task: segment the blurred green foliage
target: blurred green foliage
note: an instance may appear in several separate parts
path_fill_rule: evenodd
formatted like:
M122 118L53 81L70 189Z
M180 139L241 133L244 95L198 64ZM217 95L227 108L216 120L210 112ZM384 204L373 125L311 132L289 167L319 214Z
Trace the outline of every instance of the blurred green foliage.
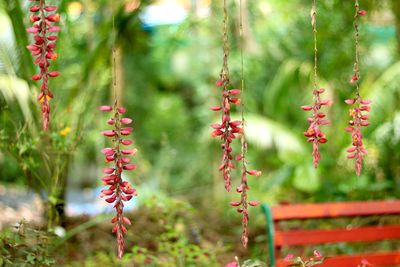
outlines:
M50 240L51 236L48 232L34 229L22 222L20 224L12 229L7 229L0 234L0 266L19 266L23 267L28 266L53 266L55 262L54 257L50 254L51 249Z
M138 8L128 9L130 1L108 1L102 0L58 1L62 18L62 29L57 46L59 61L50 68L63 74L50 82L56 98L52 102L52 119L50 133L40 132L40 112L36 99L38 84L29 81L34 69L31 57L25 48L29 38L24 29L29 23L26 1L7 0L0 3L0 23L2 27L0 45L0 176L2 182L28 185L38 190L51 207L63 206L65 189L100 186L101 169L104 165L99 150L107 144L99 132L108 127L97 109L99 105L112 103L111 84L111 46L115 40L120 55L118 63L122 100L134 122L134 139L139 150L137 171L129 178L142 189L185 199L196 207L238 219L231 210L227 210L227 201L233 197L224 193L222 179L217 171L220 155L218 142L210 139L209 124L219 119L209 111L209 106L219 102L219 93L214 85L222 62L221 1L211 1L208 16L193 10L182 24L143 28L138 15L153 1L141 1ZM343 101L355 92L348 82L352 72L354 53L352 20L353 16L352 1L330 0L318 2L317 18L320 86L325 87L334 104L328 114L331 124L326 129L329 142L322 147L322 162L317 170L312 167L311 148L302 135L307 126L306 115L298 107L311 101L313 46L310 18L310 3L301 0L285 1L246 1L244 50L246 88L243 96L248 127L250 166L263 170L264 176L250 180L250 197L272 203L383 199L400 197L400 103L399 16L400 2L395 0L364 0L361 4L369 13L361 20L361 95L372 100L371 125L364 130L368 153L360 178L355 175L353 162L346 159L345 150L350 145L350 135L344 131L349 113ZM240 85L240 64L238 27L238 6L236 1L229 1L231 54L230 65L233 85ZM253 211L251 220L257 225L264 225L262 218ZM257 256L266 251L255 245L252 250ZM115 15L116 35L110 28ZM264 241L261 236L256 242L261 246Z

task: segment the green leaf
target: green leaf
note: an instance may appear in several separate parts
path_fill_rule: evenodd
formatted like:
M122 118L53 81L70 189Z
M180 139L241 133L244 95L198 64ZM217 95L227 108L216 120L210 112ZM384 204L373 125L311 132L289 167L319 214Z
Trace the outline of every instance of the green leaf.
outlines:
M321 183L320 178L316 170L311 164L307 162L307 163L299 166L295 169L293 183L294 187L299 190L305 192L310 193L318 191L320 189Z

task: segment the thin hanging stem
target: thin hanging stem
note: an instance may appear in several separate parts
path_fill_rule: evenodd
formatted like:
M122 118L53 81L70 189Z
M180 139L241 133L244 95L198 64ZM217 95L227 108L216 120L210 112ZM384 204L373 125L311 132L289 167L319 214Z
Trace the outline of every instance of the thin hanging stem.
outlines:
M314 62L313 85L313 105L307 106L301 106L302 109L306 111L312 111L313 113L312 117L308 118L308 121L310 125L307 130L304 134L308 138L308 142L313 144L313 148L312 152L313 162L314 167L317 168L321 157L319 147L319 145L327 142L327 139L325 135L321 130L321 125L329 124L328 120L324 119L326 115L325 113L321 112L321 108L326 105L330 105L330 101L321 99L321 94L326 90L318 87L318 59L317 36L317 17L316 0L312 0L311 18L311 22L313 34L314 48Z
M355 80L356 92L356 98L360 98L359 85L360 72L359 61L359 5L358 0L355 0L355 7L354 24L355 36L354 34L355 42L355 55L354 72L354 76L358 78Z
M314 42L314 84L314 89L317 89L318 79L317 69L318 65L318 58L317 39L317 29L316 10L316 0L313 0L312 13L311 15L312 19L313 34Z
M113 14L112 21L112 29L114 40L113 38L112 51L112 78L114 97L114 107L115 109L118 105L117 80L116 61L116 36L115 19L115 15ZM113 7L113 12L114 14L114 9Z
M244 101L244 90L245 86L244 75L244 69L243 36L243 14L242 0L239 0L239 24L240 46L241 70L241 97L242 95L241 110L242 131L241 138L241 161L242 165L241 176L241 186L242 190L241 194L242 212L242 236L241 240L244 247L247 247L248 239L248 219L249 219L247 203L247 192L248 188L247 179L247 168L246 164L247 144L245 136L245 125L244 108L245 110Z
M242 126L243 132L242 136L244 136L244 128L245 124L244 111L244 91L245 87L244 74L244 57L243 48L244 44L243 35L243 23L242 4L242 0L240 0L239 3L239 26L240 44L240 48L241 68L241 112Z
M223 65L221 71L221 79L224 83L224 90L227 90L227 85L228 87L230 77L229 76L228 57L229 59L229 50L228 29L228 17L227 0L224 0L223 5Z
M356 87L356 92L355 98L345 100L345 103L349 105L354 105L354 107L350 108L349 113L351 117L349 121L349 126L345 130L351 133L352 141L352 146L347 150L348 154L347 157L350 159L355 159L355 163L356 173L359 176L361 172L364 154L367 154L367 151L364 146L363 141L363 136L361 132L361 128L369 125L368 118L369 120L369 115L366 113L370 111L370 106L371 101L367 99L362 99L359 88L360 71L359 60L359 43L360 39L359 30L359 22L360 16L364 16L367 12L364 10L360 10L358 0L355 0L354 29L355 53L355 60L353 70L353 75L350 81L350 83Z

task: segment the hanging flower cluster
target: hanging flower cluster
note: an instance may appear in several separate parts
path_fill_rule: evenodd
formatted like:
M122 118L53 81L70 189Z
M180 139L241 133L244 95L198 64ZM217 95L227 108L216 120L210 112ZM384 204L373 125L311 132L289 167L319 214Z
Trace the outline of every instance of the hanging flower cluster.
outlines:
M358 0L355 0L355 13L354 17L355 41L355 60L352 78L350 79L350 83L356 87L356 97L353 99L349 99L345 100L346 104L354 106L349 110L349 114L351 118L349 121L349 125L345 130L351 133L352 141L352 147L347 149L348 154L347 158L351 159L355 159L355 164L356 174L359 176L361 173L363 157L363 154L367 154L367 150L363 147L363 136L361 132L361 128L369 125L368 118L369 120L369 115L367 114L370 110L371 101L367 99L364 99L360 96L359 87L360 72L359 67L359 28L358 21L359 17L367 14L367 11L359 9L359 5Z
M232 105L238 105L242 102L238 96L242 91L238 89L229 89L230 85L230 77L228 64L229 52L228 27L228 10L226 1L223 1L223 8L223 64L220 73L220 77L216 84L217 87L222 89L222 98L221 105L211 107L211 110L218 112L218 110L222 112L221 124L212 124L211 127L215 130L210 134L213 138L220 136L222 142L221 147L223 151L222 159L219 168L223 175L225 189L229 192L231 188L231 170L235 168L233 160L231 143L236 138L238 134L243 132L243 129L240 127L242 123L241 121L231 121L231 109Z
M234 201L230 202L230 206L237 208L237 212L242 214L242 234L241 241L243 246L247 248L248 238L248 229L249 215L248 206L258 206L259 202L254 200L250 201L247 200L247 191L251 189L248 185L248 180L247 175L256 176L261 176L263 172L256 170L247 170L247 159L246 161L245 156L247 149L247 144L244 138L244 135L242 135L242 154L237 156L236 155L236 160L241 161L242 163L241 181L240 185L236 188L236 192L240 194L240 201Z
M361 173L363 154L367 154L367 150L363 147L363 137L361 133L361 127L368 126L369 124L368 120L370 116L366 113L370 111L370 105L371 101L366 99L362 100L360 96L355 99L348 99L344 102L349 105L355 105L355 108L350 109L349 114L351 116L351 120L348 121L350 126L346 128L346 131L350 132L352 137L352 147L347 149L349 159L355 158L356 162L355 164L356 168L356 174L359 176Z
M239 133L242 133L241 121L232 121L230 116L231 104L240 104L240 99L234 96L240 94L240 89L235 89L227 90L227 82L222 80L218 80L216 85L223 88L222 95L222 106L215 106L211 107L211 110L216 111L222 111L222 119L220 124L212 124L211 126L214 130L211 134L213 138L219 136L223 142L221 146L223 152L221 164L218 169L223 173L225 188L228 191L230 191L231 185L231 169L235 168L233 161L231 142L236 138Z
M33 75L32 80L37 81L41 80L42 81L40 89L41 89L38 99L41 104L43 127L44 131L48 129L50 120L50 108L49 101L53 98L53 94L49 88L49 78L56 77L60 74L58 71L49 71L50 60L57 60L57 55L54 51L56 45L55 42L57 39L56 33L61 29L53 24L60 20L60 15L52 12L56 11L57 7L46 5L45 0L29 0L34 3L30 8L31 15L30 19L33 24L34 25L26 30L28 32L34 35L34 43L26 47L31 51L32 56L35 57L34 64L39 66L41 73Z
M326 136L321 130L321 125L325 125L329 124L329 120L324 119L327 115L323 112L320 111L323 106L330 105L330 100L322 100L320 95L326 90L322 88L319 89L313 89L314 103L312 106L301 106L302 109L306 111L313 111L313 115L307 119L309 123L309 127L304 133L305 136L308 137L307 141L313 144L313 149L312 154L314 167L317 168L320 159L319 144L323 144L327 142Z
M105 136L111 138L113 145L112 147L104 148L102 151L105 157L105 161L108 163L113 163L113 167L104 168L103 172L107 175L101 179L108 188L101 191L101 197L104 197L106 202L113 203L116 210L116 215L111 221L114 225L112 232L116 234L117 238L118 256L120 259L124 252L124 236L127 232L125 225L132 225L129 219L123 215L124 202L129 201L133 196L137 196L136 190L126 181L122 180L122 172L134 170L136 169L136 165L131 163L129 156L134 156L137 152L137 148L124 148L124 146L129 146L134 142L125 138L133 132L133 128L126 126L132 123L132 119L121 117L127 111L122 107L118 107L115 103L114 107L110 106L101 106L99 110L106 112L114 112L114 116L107 121L108 124L113 126L113 130L108 130L101 132Z
M236 161L241 161L242 165L241 172L241 181L236 190L240 195L240 201L233 201L229 203L232 207L236 208L237 212L242 214L242 235L241 240L244 247L246 247L248 242L248 229L249 215L248 206L256 206L260 203L257 201L247 201L247 193L249 189L247 175L261 176L261 172L256 170L247 170L247 162L245 157L247 150L247 144L244 132L245 119L244 118L244 104L238 96L243 93L244 87L243 45L241 45L241 89L231 89L228 62L229 55L228 32L227 28L228 12L226 0L224 1L223 9L224 13L223 20L223 64L220 73L219 79L216 83L217 87L222 89L222 96L221 105L211 107L212 111L221 112L221 123L212 124L211 126L214 130L211 134L213 138L220 136L222 142L221 147L223 151L222 160L219 169L223 174L225 189L229 192L231 188L231 170L235 168L234 160L231 145L234 139L241 136L241 154L235 157ZM231 109L233 105L241 105L241 120L231 121ZM242 4L239 0L240 10L240 35L242 39L243 30L242 25Z
M317 83L318 83L317 64L318 60L317 39L317 21L316 0L313 0L311 12L311 22L313 30L314 44L314 85L313 94L314 104L309 106L301 106L302 109L306 111L313 111L313 115L307 119L309 124L308 130L303 133L308 138L307 141L313 144L312 157L313 155L313 164L315 168L317 168L321 157L319 149L319 144L323 144L327 142L326 136L321 130L321 125L325 125L329 124L329 121L325 119L326 115L324 112L320 112L322 107L331 104L331 101L321 99L321 94L325 92L325 88L318 88Z

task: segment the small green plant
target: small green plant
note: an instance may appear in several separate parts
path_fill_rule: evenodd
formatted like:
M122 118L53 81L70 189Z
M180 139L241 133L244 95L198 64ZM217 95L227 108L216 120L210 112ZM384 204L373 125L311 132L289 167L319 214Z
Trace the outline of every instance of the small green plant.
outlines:
M163 267L196 266L220 266L216 258L217 248L207 246L206 248L201 241L201 236L196 232L192 215L192 209L187 203L170 199L163 199L155 198L147 201L144 208L149 215L146 223L149 229L158 233L149 243L144 240L138 240L137 244L132 248L131 253L127 253L123 258L124 260L128 259L139 266L159 266ZM128 233L128 240L130 237L130 233Z
M296 257L292 254L288 254L283 261L290 262L292 263L286 266L289 267L309 267L317 265L322 264L327 257L324 257L319 250L314 250L314 256L307 259L303 259L300 257Z
M50 253L50 243L51 235L47 232L32 228L23 222L21 222L16 226L1 233L0 238L0 266L18 266L22 267L29 266L52 266L55 262Z
M264 267L268 266L263 262L258 260L249 259L244 261L243 264L241 264L238 257L235 257L235 261L233 261L225 265L225 267Z

